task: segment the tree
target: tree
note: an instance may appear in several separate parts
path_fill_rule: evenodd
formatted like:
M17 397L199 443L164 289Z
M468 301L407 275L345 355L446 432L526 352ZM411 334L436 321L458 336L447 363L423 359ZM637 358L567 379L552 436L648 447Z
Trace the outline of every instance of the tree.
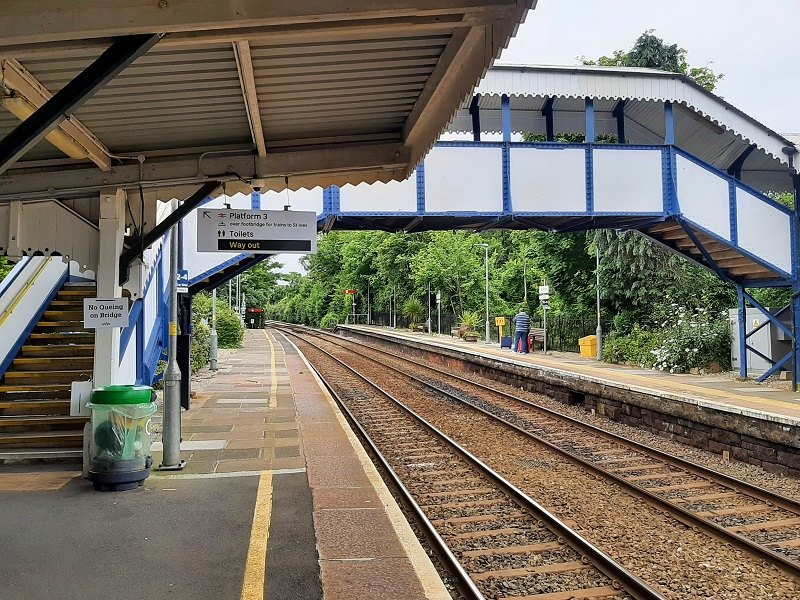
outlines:
M631 49L626 51L620 50L614 51L611 56L601 56L598 60L593 60L582 57L578 58L582 63L588 65L634 67L648 68L683 74L691 78L708 91L713 91L717 84L725 75L716 73L708 67L690 67L687 58L687 51L676 44L668 45L654 34L654 30L650 29L645 31L636 41Z
M276 271L282 267L282 264L277 262L272 256L253 266L242 274L241 283L241 288L245 296L248 307L263 308L271 301L276 290L278 280L282 276Z

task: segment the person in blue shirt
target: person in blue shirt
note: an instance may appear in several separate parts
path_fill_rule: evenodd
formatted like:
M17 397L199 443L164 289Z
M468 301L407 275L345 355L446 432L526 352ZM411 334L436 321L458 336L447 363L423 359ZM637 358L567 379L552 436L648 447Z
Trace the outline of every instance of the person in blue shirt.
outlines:
M530 329L531 321L530 317L527 315L524 308L520 308L519 313L511 319L515 326L515 333L514 342L512 348L514 352L528 353L528 337ZM520 341L522 342L520 346Z

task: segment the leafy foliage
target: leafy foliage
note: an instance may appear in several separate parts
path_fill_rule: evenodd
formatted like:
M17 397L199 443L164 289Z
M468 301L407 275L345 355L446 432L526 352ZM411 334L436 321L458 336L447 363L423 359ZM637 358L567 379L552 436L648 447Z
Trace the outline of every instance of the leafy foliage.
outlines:
M13 268L13 263L11 263L7 257L0 256L0 281L2 281L6 276Z
M644 32L636 41L630 50L618 50L613 52L611 56L602 56L596 60L580 57L581 63L589 65L634 67L650 68L687 75L707 90L711 92L725 75L715 73L709 67L690 67L687 58L687 51L676 44L666 44L663 39L657 37L652 29Z
M236 348L241 347L244 335L244 327L239 316L227 303L227 301L217 296L217 320L216 324L218 339L218 347L223 348ZM202 293L195 296L193 300L193 318L210 326L211 321L212 305L211 295L207 293Z
M403 316L409 319L412 327L420 323L425 315L425 310L421 302L415 298L411 298L403 304L402 312Z

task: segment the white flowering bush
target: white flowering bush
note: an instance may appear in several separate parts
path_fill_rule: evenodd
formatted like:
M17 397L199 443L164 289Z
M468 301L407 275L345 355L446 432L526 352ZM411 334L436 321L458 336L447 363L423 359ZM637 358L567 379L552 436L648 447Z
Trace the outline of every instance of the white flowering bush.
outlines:
M692 368L705 368L715 362L724 368L730 367L730 355L731 333L726 314L714 314L703 308L692 310L673 304L676 314L671 318L667 318L661 323L660 344L652 350L652 368L673 373L686 371Z
M655 331L642 330L637 324L627 335L612 334L605 342L603 349L604 358L607 362L635 364L643 367L675 373L687 371L693 368L704 369L716 362L723 368L729 368L731 335L726 313L716 314L702 308L690 309L673 303L658 323Z

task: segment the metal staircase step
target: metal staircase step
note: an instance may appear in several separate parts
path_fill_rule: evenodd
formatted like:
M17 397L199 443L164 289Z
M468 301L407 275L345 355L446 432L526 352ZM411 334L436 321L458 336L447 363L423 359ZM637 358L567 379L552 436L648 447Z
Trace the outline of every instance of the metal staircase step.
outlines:
M40 357L29 357L25 356L14 359L12 366L12 371L56 371L79 370L92 372L93 368L94 357L90 355L88 356L70 356L60 357L56 356Z
M74 381L82 381L89 380L92 375L92 368L87 369L40 371L7 371L5 375L5 383L8 385L27 385L34 388L40 384L69 384Z
M26 415L22 416L0 416L0 435L4 433L23 433L46 432L73 431L82 428L89 419L88 417L76 417L65 415Z
M59 357L94 357L94 344L64 344L62 345L24 345L22 348L22 356L34 358Z
M69 415L70 407L70 400L66 399L60 400L33 400L19 399L17 400L0 400L0 417L10 416L33 415L47 416L50 415L60 415L64 416Z

